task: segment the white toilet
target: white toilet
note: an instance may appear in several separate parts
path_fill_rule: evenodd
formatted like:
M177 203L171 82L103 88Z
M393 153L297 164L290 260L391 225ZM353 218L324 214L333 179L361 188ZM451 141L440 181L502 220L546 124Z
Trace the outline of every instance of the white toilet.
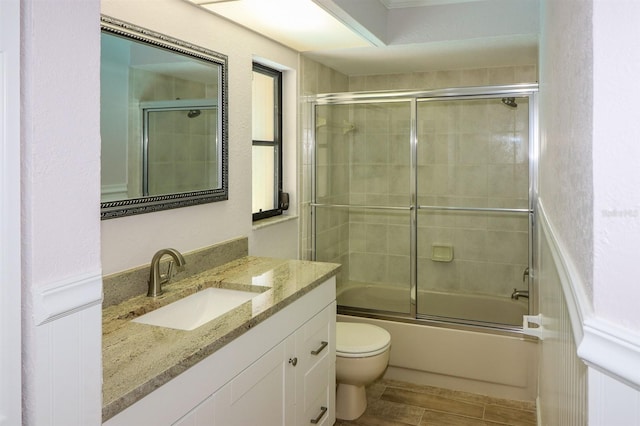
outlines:
M336 322L336 380L337 384L336 397L336 418L343 420L352 420L362 416L367 406L365 386L371 383L383 374L388 364L391 335L384 329L374 325L362 323Z

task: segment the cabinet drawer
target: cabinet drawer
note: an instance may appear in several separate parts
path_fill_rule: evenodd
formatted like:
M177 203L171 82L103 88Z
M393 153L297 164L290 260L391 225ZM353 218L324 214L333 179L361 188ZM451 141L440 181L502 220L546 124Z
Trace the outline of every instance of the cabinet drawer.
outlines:
M304 325L297 336L296 348L296 352L304 372L308 371L325 358L329 356L334 356L335 352L335 341L333 336L335 331L332 325L331 317L335 318L335 305L331 304L326 308L315 316Z

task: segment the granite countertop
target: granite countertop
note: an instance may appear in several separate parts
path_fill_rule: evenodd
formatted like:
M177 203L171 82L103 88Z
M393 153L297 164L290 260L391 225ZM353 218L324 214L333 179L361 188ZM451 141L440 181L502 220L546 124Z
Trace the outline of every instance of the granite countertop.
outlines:
M102 416L105 421L131 405L245 332L302 296L338 272L340 265L328 263L255 257L248 256L184 279L163 286L164 294L154 299L141 295L103 309L103 405ZM240 290L259 291L258 296L223 315L191 331L186 331L135 323L130 320L158 308L208 287L221 287Z

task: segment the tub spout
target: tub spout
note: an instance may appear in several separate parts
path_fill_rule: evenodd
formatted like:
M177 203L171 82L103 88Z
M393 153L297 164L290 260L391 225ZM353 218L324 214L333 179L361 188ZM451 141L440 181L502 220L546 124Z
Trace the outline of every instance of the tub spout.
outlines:
M518 300L520 297L529 298L529 291L527 290L518 290L515 288L514 287L513 292L511 295L511 298L515 300Z

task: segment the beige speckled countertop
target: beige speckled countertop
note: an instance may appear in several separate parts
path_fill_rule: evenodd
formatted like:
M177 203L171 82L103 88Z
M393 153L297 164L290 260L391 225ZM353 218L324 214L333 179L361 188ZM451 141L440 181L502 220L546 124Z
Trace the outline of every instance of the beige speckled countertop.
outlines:
M134 297L119 304L103 309L103 422L131 405L245 332L291 303L337 273L340 265L327 263L254 257L244 257L218 267L164 286L164 294L156 298L149 298L144 295ZM261 291L258 296L229 312L191 331L186 331L135 323L130 320L200 290L209 287L220 287L243 290Z

